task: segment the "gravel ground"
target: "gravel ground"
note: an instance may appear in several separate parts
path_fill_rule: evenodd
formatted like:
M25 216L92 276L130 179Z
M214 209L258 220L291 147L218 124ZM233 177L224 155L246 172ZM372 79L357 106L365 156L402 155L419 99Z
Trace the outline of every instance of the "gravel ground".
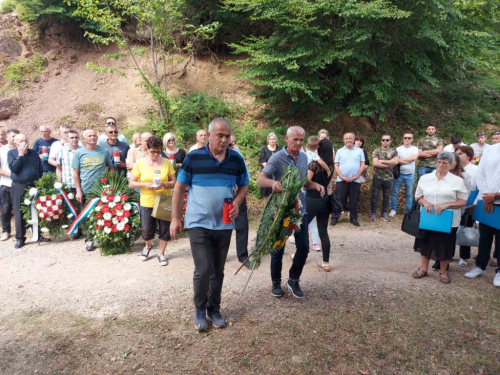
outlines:
M25 310L40 309L67 311L87 317L98 317L152 314L162 308L181 317L192 316L192 277L193 267L188 238L169 243L166 253L169 263L166 267L159 266L154 248L148 261L142 263L138 255L143 245L138 241L130 254L102 257L98 250L91 252L85 251L83 240L73 241L66 240L39 245L29 244L20 250L14 249L14 240L0 243L0 293L3 297L0 303L0 317ZM399 231L399 222L389 223L364 223L360 229L344 222L330 228L332 273L325 273L319 269L318 264L321 260L321 252L311 251L301 281L302 287L308 298L315 298L323 293L371 295L381 291L404 290L424 291L444 287L438 283L437 276L418 281L411 279L411 273L419 264L418 256L412 251L412 238ZM236 257L234 237L229 252L223 294L223 308L233 309L249 298L270 299L269 256L265 259L260 268L255 271L245 294L240 296L250 271L243 269L239 274L233 275L240 265ZM453 263L451 273L453 284L449 289L449 293L467 293L469 288L462 274L466 270ZM288 254L295 246L288 242L284 264L283 280L291 263ZM255 229L250 229L250 245L255 241ZM489 285L494 273L490 271L486 278ZM458 290L453 285L465 286Z

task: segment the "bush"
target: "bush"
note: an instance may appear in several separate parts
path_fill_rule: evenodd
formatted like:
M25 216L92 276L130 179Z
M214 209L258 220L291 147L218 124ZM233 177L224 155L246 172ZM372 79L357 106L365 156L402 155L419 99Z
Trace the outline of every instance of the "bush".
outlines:
M28 86L38 78L43 72L47 65L47 60L41 55L35 52L33 57L28 60L23 60L9 65L2 76L6 82L4 90L14 89L16 90Z
M0 13L4 13L2 14L13 12L16 7L16 0L3 0L0 7Z

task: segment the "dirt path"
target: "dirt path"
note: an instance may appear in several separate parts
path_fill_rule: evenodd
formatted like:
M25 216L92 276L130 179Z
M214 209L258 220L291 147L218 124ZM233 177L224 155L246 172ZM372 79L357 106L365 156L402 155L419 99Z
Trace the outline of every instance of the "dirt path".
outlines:
M438 342L425 349L419 348L419 336L413 338L411 350L404 345L378 352L377 345L394 345L416 329L411 322L413 314L422 320L422 335L443 319L455 327L454 317L464 324L468 324L478 332L499 333L500 307L491 297L497 298L499 291L491 285L493 270L489 270L486 278L471 281L463 277L464 269L453 263L451 267L452 285L441 285L435 272L426 279L414 281L410 274L418 265L418 257L413 252L411 238L399 231L399 222L370 224L364 221L360 229L343 222L330 229L332 244L332 273L319 271L320 252L311 252L300 283L308 298L299 302L288 294L279 301L270 296L269 258L256 270L245 294L240 294L249 274L248 269L233 275L239 265L235 253L234 238L229 252L223 295L223 311L232 325L226 330L211 332L203 338L192 329L192 262L187 238L171 243L167 249L168 267L159 267L154 250L149 261L141 262L138 255L142 247L139 241L131 254L103 258L98 251L86 253L83 241L66 241L40 245L32 244L16 251L11 240L0 245L0 359L0 373L95 373L195 373L359 373L374 373L384 368L387 373L428 371L430 365L418 357L418 350L432 353L445 344ZM477 355L484 359L498 355L500 347L497 335L480 341L488 350ZM445 351L431 361L437 373L448 373L447 357L451 354ZM500 363L482 363L474 358L468 372L486 368L500 369ZM288 253L293 245L287 244L283 280L291 263ZM435 309L443 312L437 321L425 316ZM401 325L401 338L391 338L389 333ZM287 353L287 342L294 339L294 355ZM491 313L490 319L479 316L481 308ZM326 338L321 335L333 335L329 324L342 334ZM400 362L405 356L415 357L415 363ZM379 330L376 338L366 337L367 331L375 331ZM206 360L215 353L221 355L220 359ZM303 341L310 351L295 345ZM256 230L251 230L250 243L254 240ZM159 367L158 361L167 363L167 367ZM327 361L315 362L331 354ZM388 363L387 358L392 349L393 355ZM33 360L23 361L25 355Z

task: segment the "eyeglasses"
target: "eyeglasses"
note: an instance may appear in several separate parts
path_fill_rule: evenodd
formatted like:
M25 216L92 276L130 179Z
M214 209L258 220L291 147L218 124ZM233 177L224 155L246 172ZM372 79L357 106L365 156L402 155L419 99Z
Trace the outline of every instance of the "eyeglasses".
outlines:
M108 121L104 124L109 125L114 125L117 123L113 121Z
M109 131L108 134L118 134L118 131Z
M403 137L404 140L410 140L414 137Z
M392 140L388 139L382 139L382 142L389 142Z

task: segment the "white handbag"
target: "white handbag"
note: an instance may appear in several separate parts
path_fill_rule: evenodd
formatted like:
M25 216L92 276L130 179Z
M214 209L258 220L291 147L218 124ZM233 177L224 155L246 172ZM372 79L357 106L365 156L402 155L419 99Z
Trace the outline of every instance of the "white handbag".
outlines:
M462 246L479 247L479 240L480 236L478 227L475 222L472 227L467 227L460 225L456 235L456 246Z

